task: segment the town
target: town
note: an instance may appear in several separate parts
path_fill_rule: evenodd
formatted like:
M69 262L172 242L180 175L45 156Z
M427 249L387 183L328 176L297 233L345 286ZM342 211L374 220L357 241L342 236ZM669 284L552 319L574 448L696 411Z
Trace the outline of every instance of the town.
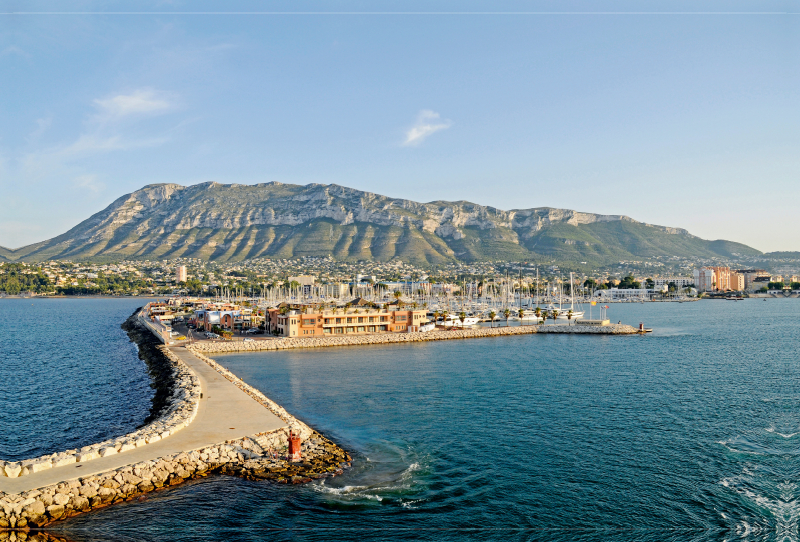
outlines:
M349 294L355 297L374 290L415 294L412 290L451 295L460 294L478 296L487 288L495 292L510 290L527 295L551 295L559 290L569 290L568 271L552 265L538 267L527 262L490 262L456 263L426 269L399 261L385 262L339 262L329 258L303 258L290 260L259 259L231 264L221 264L194 259L127 261L106 264L51 261L40 263L0 263L0 296L85 295L164 296L168 295L224 297L277 298L281 289L288 291L302 289L306 295L342 297ZM620 262L619 269L589 273L573 273L572 294L613 302L630 299L658 300L737 293L744 294L790 294L800 290L800 262L771 271L754 268L735 268L718 265L692 266L684 262L678 268L657 270L641 262Z

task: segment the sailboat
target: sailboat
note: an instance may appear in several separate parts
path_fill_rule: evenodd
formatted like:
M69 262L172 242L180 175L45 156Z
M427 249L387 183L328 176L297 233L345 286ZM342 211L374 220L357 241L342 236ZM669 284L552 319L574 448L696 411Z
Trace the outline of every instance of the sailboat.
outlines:
M573 274L574 273L570 272L570 308L562 312L561 303L559 303L559 309L560 311L556 319L575 320L584 317L584 311L575 309L574 301L573 280Z

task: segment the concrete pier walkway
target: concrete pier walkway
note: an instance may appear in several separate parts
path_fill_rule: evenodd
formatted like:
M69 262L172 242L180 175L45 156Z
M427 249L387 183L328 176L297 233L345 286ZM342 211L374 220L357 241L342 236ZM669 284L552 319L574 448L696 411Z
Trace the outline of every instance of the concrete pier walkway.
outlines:
M195 355L183 348L171 348L172 352L188 365L198 376L203 394L196 417L192 423L182 430L158 442L136 449L82 463L76 463L39 472L16 478L0 477L0 492L16 494L50 485L112 470L140 462L154 460L172 454L191 451L219 444L225 441L286 427L287 424Z

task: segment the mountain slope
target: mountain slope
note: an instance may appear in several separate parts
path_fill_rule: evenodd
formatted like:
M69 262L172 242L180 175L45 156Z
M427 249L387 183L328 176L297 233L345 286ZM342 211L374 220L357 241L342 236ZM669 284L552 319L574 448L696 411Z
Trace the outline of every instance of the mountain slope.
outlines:
M421 203L388 197L334 185L289 185L278 183L247 185L207 183L188 187L172 184L150 185L125 196L58 237L12 251L0 252L9 260L40 261L50 259L95 260L194 258L222 261L237 261L255 257L288 258L307 256L331 256L340 260L401 260L422 264L437 264L451 261L556 259L560 261L589 261L598 266L624 260L674 256L696 258L728 257L733 253L756 256L762 253L744 245L727 241L705 241L681 229L645 224L624 216L591 214L562 209L542 208L506 211L462 201Z

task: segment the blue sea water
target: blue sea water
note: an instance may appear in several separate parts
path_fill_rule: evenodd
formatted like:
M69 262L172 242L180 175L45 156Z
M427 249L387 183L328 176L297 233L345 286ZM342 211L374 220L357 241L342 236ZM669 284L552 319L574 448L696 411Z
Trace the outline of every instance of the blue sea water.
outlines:
M652 335L627 337L536 335L474 340L217 356L221 363L354 454L353 467L342 476L302 486L281 486L217 476L152 494L142 501L116 506L57 525L52 529L75 540L252 540L327 539L698 540L797 540L800 521L800 353L800 300L750 300L739 302L717 301L611 305L611 319L656 328ZM47 429L47 396L40 393L42 414L30 418Z
M30 299L9 298L0 300L0 460L12 461L33 458L41 455L80 447L130 432L140 425L149 412L153 392L147 368L138 357L137 349L120 326L133 311L145 303L140 299Z

